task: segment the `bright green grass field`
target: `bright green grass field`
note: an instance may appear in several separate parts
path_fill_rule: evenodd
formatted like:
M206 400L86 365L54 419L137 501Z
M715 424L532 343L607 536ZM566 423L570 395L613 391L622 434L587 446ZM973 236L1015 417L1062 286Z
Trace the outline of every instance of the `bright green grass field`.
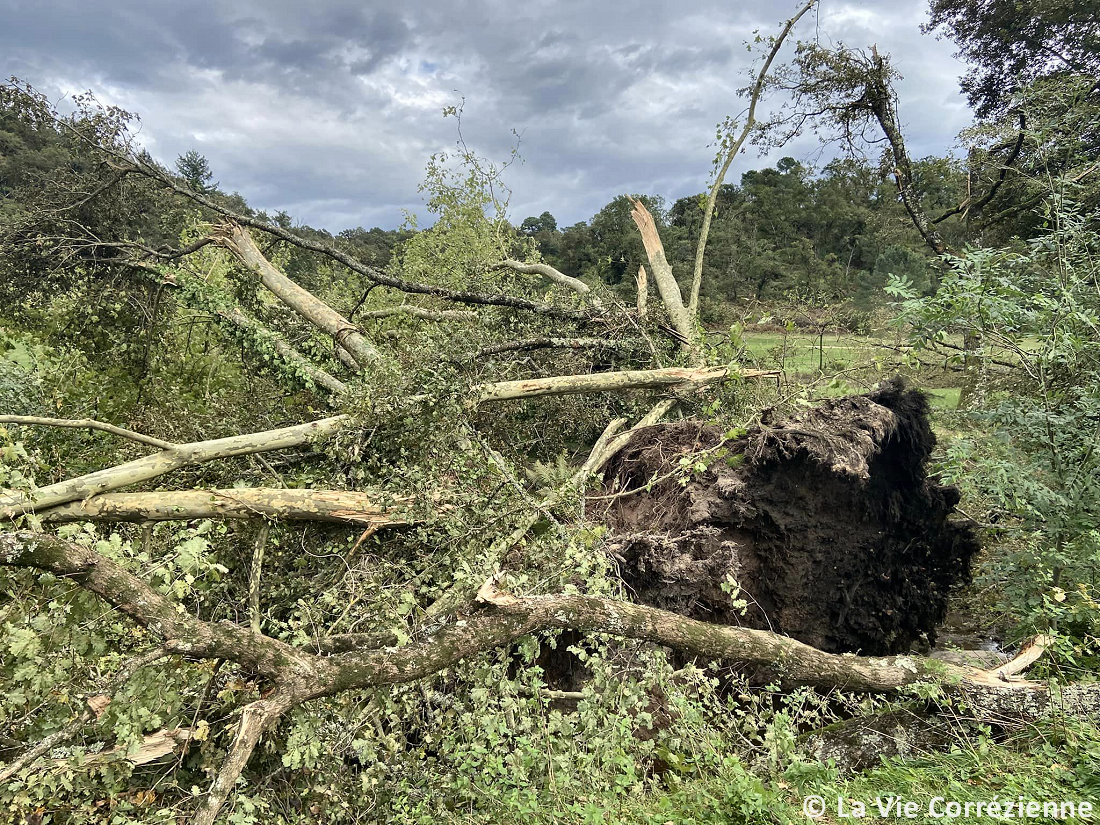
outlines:
M749 361L759 368L780 369L791 375L817 375L821 373L837 373L861 365L876 366L885 371L898 362L900 355L897 351L886 347L896 345L895 341L881 338L829 333L820 342L816 335L804 333L760 332L748 332L743 338ZM931 397L933 406L948 409L957 409L960 392L958 387L925 388ZM846 395L848 390L842 387L835 391L829 389L821 390L820 395Z

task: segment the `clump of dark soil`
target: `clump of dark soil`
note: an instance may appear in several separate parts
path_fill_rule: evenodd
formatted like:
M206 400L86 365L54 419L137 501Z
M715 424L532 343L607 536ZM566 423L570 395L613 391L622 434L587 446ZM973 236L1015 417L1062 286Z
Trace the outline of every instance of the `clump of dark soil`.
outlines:
M906 652L919 637L931 635L945 616L950 590L969 581L970 561L979 547L971 524L952 516L959 492L928 479L925 466L936 441L929 425L927 397L895 378L869 394L829 400L793 416L765 415L758 427L729 442L718 429L690 420L641 430L606 469L604 489L588 501L588 512L614 528L610 550L620 564L622 577L638 601L701 620L775 630L827 651L878 655ZM738 607L722 583L735 581L747 606ZM682 458L691 456L688 466L706 462L706 471L679 473Z

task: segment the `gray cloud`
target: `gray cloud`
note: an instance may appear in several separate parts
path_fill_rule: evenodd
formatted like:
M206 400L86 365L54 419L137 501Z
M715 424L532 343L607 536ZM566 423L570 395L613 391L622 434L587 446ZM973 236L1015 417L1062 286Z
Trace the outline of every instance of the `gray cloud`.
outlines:
M758 29L768 35L794 7L794 0L777 4L704 0L689 5L651 0L611 3L576 0L518 5L496 0L413 0L401 6L369 0L189 2L153 0L0 0L0 70L26 79L53 97L91 89L104 101L141 113L143 143L166 163L192 147L206 155L223 188L240 191L257 208L285 209L301 221L335 230L356 225L393 227L401 221L401 210L421 207L416 188L428 155L455 143L454 120L441 118L441 109L466 97L463 131L470 146L489 157L506 157L513 127L521 133L524 162L509 169L515 220L549 209L565 224L588 218L613 196L629 191L654 192L671 199L702 190L710 169L715 123L744 106L736 95L754 58L744 47ZM903 76L898 93L912 151L917 155L946 151L971 117L955 85L963 69L951 55L951 45L919 34L926 0L824 0L820 12L800 23L799 35L877 46L892 55ZM770 158L750 152L735 163L731 178L786 154L807 160L817 153L816 140L806 135Z

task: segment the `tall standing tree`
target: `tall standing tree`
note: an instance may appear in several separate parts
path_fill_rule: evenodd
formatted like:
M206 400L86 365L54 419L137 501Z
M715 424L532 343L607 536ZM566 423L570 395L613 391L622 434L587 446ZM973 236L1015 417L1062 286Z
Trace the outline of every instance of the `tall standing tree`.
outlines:
M1013 96L1021 89L1040 79L1054 75L1071 74L1100 77L1100 17L1095 0L986 0L930 0L930 21L923 27L926 32L944 32L960 46L958 55L972 66L961 80L961 86L979 117L986 118L1011 108Z
M190 185L193 190L202 194L208 194L217 190L218 182L211 183L213 175L206 157L192 149L178 157L175 164L175 168L178 174Z

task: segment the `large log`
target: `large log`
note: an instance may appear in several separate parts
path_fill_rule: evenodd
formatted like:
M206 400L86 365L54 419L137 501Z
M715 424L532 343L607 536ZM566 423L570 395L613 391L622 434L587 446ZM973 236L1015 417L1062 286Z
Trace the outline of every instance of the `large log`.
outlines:
M639 601L703 620L764 629L786 634L822 650L879 655L905 653L920 636L933 634L944 617L950 590L969 581L971 558L979 547L970 523L953 516L959 493L930 481L924 468L934 444L925 396L894 381L867 395L827 401L794 417L765 416L762 425L727 443L718 429L693 420L655 427L638 434L607 468L605 488L588 502L588 512L610 524L616 533L610 548L620 562L623 579ZM737 605L727 583L735 582L746 605ZM702 473L689 470L699 461L708 466ZM684 456L692 456L685 471L680 464Z
M44 523L55 524L86 521L122 522L179 521L198 519L247 519L260 518L319 521L374 527L405 524L404 517L394 509L408 503L408 499L387 501L379 494L354 491L270 488L240 488L236 489L165 491L126 493L107 493L44 510L39 515Z

